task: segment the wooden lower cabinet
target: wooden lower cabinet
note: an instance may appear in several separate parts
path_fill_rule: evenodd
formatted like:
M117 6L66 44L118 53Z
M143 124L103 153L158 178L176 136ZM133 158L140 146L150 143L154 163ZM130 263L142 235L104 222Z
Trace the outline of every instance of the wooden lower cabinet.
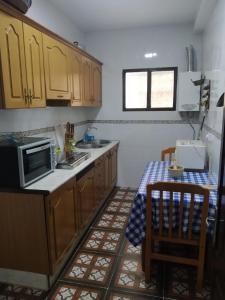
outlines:
M77 235L78 231L76 223L76 207L75 186L76 182L75 179L72 179L56 191L46 198L47 216L48 216L47 220L48 232L50 247L50 252L51 270L53 274L54 271L64 256L65 253L71 245Z
M105 174L104 187L104 191L105 195L108 195L109 193L115 185L117 180L117 156L118 146L115 146L115 147L108 151L104 156L104 170Z
M104 198L104 185L105 175L105 171L104 166L105 168L104 156L102 156L102 157L95 161L95 171L94 175L95 185L95 207L99 207L98 206Z
M0 249L0 268L24 271L48 275L53 275L62 267L63 263L75 246L78 236L81 237L84 227L90 223L102 203L112 190L116 182L117 174L117 146L116 146L103 155L76 176L68 181L52 193L48 195L40 194L34 194L12 193L0 192L0 241L2 241Z
M43 195L36 195L17 193L8 193L0 192L0 239L1 243L0 250L0 268L18 270L44 274L49 274L49 267L48 252L45 217L45 208Z
M76 191L78 207L77 215L78 217L78 226L79 230L82 230L88 222L90 222L91 217L93 213L95 200L94 187L95 182L94 181L94 169L92 168L80 177L77 181L77 186Z
M117 179L117 158L118 146L116 146L109 152L111 152L110 155L111 153L110 162L111 172L110 183L110 187L113 188L116 183Z

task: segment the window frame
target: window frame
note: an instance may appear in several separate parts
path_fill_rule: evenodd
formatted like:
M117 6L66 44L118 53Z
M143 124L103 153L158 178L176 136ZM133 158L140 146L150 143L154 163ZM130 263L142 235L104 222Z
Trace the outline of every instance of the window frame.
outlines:
M123 91L123 111L176 111L177 95L177 83L178 67L161 67L159 68L148 68L128 69L123 69L122 73ZM160 108L160 107L156 108L152 108L151 105L151 92L150 94L151 88L152 77L151 74L155 71L174 71L174 85L173 102L173 106L171 107ZM147 107L145 108L126 108L125 103L126 105L126 73L131 73L134 72L147 72Z

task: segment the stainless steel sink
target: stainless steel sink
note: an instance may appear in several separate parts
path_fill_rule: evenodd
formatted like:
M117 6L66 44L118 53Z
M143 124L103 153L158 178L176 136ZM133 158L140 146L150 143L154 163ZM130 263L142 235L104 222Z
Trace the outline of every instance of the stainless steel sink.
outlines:
M92 143L99 145L103 145L104 146L110 143L112 141L108 140L102 139L96 139L98 140L94 140Z
M76 146L77 148L86 149L98 148L102 148L103 146L104 145L96 144L86 143L80 142L82 143L78 143Z
M77 149L78 148L85 149L92 149L101 148L105 146L111 142L109 140L99 139L97 140L96 140L89 142L83 142L83 141L76 144Z

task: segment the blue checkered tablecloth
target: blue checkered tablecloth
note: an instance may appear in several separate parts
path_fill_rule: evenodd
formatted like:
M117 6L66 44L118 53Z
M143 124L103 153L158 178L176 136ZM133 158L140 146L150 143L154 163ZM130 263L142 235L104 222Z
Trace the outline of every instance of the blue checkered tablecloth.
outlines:
M208 176L208 172L184 172L181 178L175 179L169 176L168 169L170 162L166 161L152 161L147 165L138 190L136 197L135 197L131 213L125 233L127 239L135 246L140 245L145 236L146 202L146 188L147 184L159 181L164 181L188 183L203 185L208 184L215 185L217 181L213 178ZM199 233L201 221L201 212L202 198L200 195L196 195L195 199L193 221L193 230ZM155 191L153 194L153 224L154 228L158 228L159 224L159 192ZM183 232L188 230L190 195L184 194ZM217 194L216 190L210 190L209 209L209 216L214 218L216 208L217 198ZM173 225L176 226L179 221L179 212L178 207L179 197L179 193L173 193L173 198L174 202L173 209ZM164 205L164 227L168 229L169 201L169 192L163 192ZM208 230L213 231L212 227Z

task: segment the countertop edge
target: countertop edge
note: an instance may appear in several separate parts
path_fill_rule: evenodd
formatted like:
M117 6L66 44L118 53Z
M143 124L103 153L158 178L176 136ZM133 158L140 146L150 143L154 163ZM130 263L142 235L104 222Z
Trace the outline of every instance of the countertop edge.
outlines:
M74 177L86 168L96 160L110 150L115 146L119 144L120 142L116 140L112 140L110 144L102 148L98 149L79 149L79 152L83 152L83 151L91 153L90 157L85 161L83 162L78 166L71 170L55 169L54 172L48 175L34 183L23 189L18 189L16 192L22 193L37 194L41 194L48 195L52 193L56 190L61 186ZM45 188L45 187L49 181L50 184L51 181L52 179L52 182L49 188ZM7 193L8 192L15 192L15 189L8 189ZM57 177L57 172L60 177L61 178L60 183ZM55 179L55 184L54 182Z

